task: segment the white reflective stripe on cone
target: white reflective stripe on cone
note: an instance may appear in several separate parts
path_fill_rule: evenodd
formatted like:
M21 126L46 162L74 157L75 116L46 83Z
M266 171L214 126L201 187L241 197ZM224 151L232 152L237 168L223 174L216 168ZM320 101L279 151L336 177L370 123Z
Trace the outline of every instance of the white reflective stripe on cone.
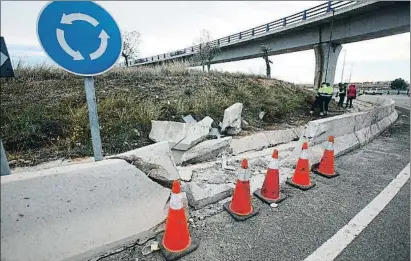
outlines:
M239 171L238 178L238 180L243 181L249 181L250 177L250 173L249 173L248 169L244 169L242 167Z
M181 193L177 194L171 193L170 204L170 208L176 210L182 209L183 207L183 205Z
M335 150L333 148L333 143L332 142L328 142L327 147L326 145L326 150L330 150L329 151Z
M272 158L270 161L268 168L271 169L279 169L279 163L278 159L276 159Z
M309 150L303 149L301 154L300 159L308 159L309 158L308 151Z

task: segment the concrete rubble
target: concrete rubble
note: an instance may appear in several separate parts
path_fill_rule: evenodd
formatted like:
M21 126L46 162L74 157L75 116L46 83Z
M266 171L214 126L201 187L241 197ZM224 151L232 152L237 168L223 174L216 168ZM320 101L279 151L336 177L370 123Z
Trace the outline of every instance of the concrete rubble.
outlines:
M261 150L265 148L271 147L276 145L290 142L299 138L299 132L301 132L301 128L296 128L294 129L288 129L272 131L267 131L261 132L247 136L232 140L231 145L232 150L233 148L233 155L237 155L248 151L257 150Z
M189 203L194 209L198 209L202 208L207 205L217 202L232 195L234 187L234 185L230 184L212 184L197 182L189 182L186 186L182 188L187 194L187 196Z
M202 120L191 126L188 130L186 136L173 147L173 149L185 151L191 148L202 141L206 139L210 132L211 126L213 121L214 120L207 116Z
M171 149L177 150L186 151L200 142L206 139L209 135L213 119L207 116L202 121L197 122L189 117L187 115L184 119L189 123L184 123L169 121L152 121L152 128L148 138L156 142L167 141Z
M193 118L191 114L190 115L184 116L183 119L185 123L192 123L194 124L198 122Z
M236 103L231 106L226 109L225 108L223 121L221 127L221 131L226 133L230 135L234 135L239 133L240 132L241 132L242 115L243 104L241 103Z
M216 158L223 150L227 149L230 145L231 137L226 137L219 139L207 140L200 143L187 151L183 154L181 159L182 165L192 164L205 161L211 160Z
M149 136L150 139L155 142L168 141L170 148L172 148L187 136L189 130L194 124L183 123L170 121L156 121L152 120L152 127Z
M166 186L171 187L172 181L180 178L179 174L177 170L175 162L167 141L157 143L130 151L109 157L109 159L117 158L126 160L128 162L134 165L142 171L148 176L153 179Z

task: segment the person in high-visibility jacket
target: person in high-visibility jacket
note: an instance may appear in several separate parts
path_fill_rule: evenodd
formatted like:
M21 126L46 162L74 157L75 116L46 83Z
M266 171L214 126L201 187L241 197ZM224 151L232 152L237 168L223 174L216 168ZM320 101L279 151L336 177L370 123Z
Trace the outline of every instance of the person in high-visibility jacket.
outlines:
M332 97L333 92L333 88L328 84L324 82L323 82L320 87L317 91L316 99L312 105L312 107L310 113L312 114L317 106L319 106L320 110L320 116L324 116L324 109L326 115L328 112L328 105Z
M333 93L333 87L328 83L327 82L325 87L324 87L322 95L323 95L324 99L324 112L326 116L328 113L328 108L329 104L332 99Z

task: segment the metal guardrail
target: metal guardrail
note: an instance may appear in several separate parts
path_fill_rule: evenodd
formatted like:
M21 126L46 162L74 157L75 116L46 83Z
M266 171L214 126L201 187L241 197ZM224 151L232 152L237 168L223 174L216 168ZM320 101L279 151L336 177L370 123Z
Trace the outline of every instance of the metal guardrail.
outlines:
M262 25L243 31L224 37L214 40L208 43L212 46L224 47L249 39L257 38L268 34L273 30L291 25L327 14L334 10L335 11L356 4L361 1L329 1L322 4L289 16L277 20L266 24ZM173 58L173 59L194 54L200 49L199 44L175 51L144 58L137 59L132 62L132 65L139 65L156 61L164 61Z

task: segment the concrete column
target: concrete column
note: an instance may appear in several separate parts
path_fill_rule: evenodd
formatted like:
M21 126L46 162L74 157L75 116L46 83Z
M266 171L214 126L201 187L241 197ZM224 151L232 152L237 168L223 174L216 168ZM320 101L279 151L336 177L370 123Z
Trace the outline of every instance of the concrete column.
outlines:
M333 87L334 82L336 67L339 54L342 49L342 45L338 44L322 43L324 44L320 44L314 45L315 57L316 61L315 74L314 85L314 89L318 88L322 82L329 82ZM327 68L327 62L328 64L328 71Z

